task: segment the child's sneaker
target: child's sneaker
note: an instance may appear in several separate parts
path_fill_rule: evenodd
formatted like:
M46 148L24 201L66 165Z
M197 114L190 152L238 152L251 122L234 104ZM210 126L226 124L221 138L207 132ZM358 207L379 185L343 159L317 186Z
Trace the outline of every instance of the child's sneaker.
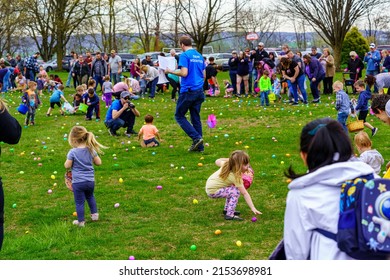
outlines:
M92 221L98 221L99 217L99 213L93 213L95 214L91 214L91 217Z
M77 221L79 220L74 220L73 223L73 225L76 225L80 227L84 227L85 225L85 221L81 222Z
M231 216L225 215L225 220L233 220L242 221L245 219L238 217L240 216Z
M372 136L375 136L378 130L379 129L374 127L372 130Z

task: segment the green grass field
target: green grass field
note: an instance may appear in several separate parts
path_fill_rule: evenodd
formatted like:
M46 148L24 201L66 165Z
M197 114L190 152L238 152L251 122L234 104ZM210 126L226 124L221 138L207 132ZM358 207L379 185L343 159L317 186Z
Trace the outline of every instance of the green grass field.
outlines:
M24 127L20 143L14 146L3 144L0 169L5 191L5 238L0 258L21 260L40 259L56 260L79 259L123 260L132 255L141 260L158 259L165 260L266 259L282 236L287 183L283 173L291 163L300 172L306 171L299 156L299 136L303 125L314 119L322 117L337 117L333 106L334 96L323 96L320 104L294 107L283 103L276 103L267 108L259 107L259 98L226 99L222 97L207 98L201 112L204 129L204 139L209 145L203 154L187 152L191 142L174 120L175 103L170 100L170 93L160 94L153 100L141 99L135 103L142 116L136 120L135 130L140 130L145 114L152 114L163 138L161 147L145 149L133 138L122 136L115 138L110 136L102 122L87 122L82 115L61 116L56 108L51 117L46 117L50 97L46 93L42 98L43 104L37 112L35 126ZM101 219L93 224L88 218L85 228L78 228L72 224L75 207L72 193L64 186L64 165L70 147L65 136L75 124L83 125L95 134L99 142L108 147L102 158L103 164L95 169L96 188L95 194ZM251 222L252 214L242 197L237 207L245 221L225 221L221 213L224 203L224 199L209 199L204 192L205 181L217 168L214 163L217 158L226 157L236 148L249 152L256 179L249 191L257 209L263 212L257 222ZM390 158L390 150L386 143L390 133L390 129L372 115L367 120L380 129L374 139L374 147L380 151L386 160ZM10 112L23 124L25 117L15 111L20 102L20 94L15 92L2 97L8 102ZM216 128L210 130L206 124L208 114L216 114L218 122ZM66 89L65 96L69 101L74 90ZM218 75L219 81L228 77L225 72ZM101 110L103 120L106 110L102 102ZM196 251L189 250L192 244L198 246ZM66 80L67 73L60 73L61 79ZM223 232L219 235L213 234L218 228ZM241 247L236 246L237 239L243 243ZM161 185L163 190L157 190L156 185ZM115 208L114 203L120 203L120 207ZM53 194L47 194L49 189L53 190ZM195 198L199 204L192 203Z

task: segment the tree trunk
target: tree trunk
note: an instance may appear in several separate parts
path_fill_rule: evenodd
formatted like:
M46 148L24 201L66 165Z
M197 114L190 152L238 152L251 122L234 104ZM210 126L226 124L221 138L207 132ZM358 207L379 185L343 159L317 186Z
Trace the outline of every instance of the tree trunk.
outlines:
M334 58L336 69L336 71L341 71L341 67L340 62L341 64L341 58L342 42L337 42L336 44L332 46L333 50Z

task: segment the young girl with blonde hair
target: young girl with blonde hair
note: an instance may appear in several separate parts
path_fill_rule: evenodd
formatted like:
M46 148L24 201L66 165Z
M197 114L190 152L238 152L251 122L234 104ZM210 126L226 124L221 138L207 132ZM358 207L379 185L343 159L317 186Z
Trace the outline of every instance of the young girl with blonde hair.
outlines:
M94 195L94 189L95 185L93 164L97 165L101 165L101 160L98 154L103 154L101 148L107 148L97 142L92 132L88 132L84 126L74 126L71 130L68 139L69 143L73 148L68 152L67 159L64 165L67 168L71 168L72 172L72 185L76 207L77 217L78 219L73 222L73 224L83 227L85 225L84 210L84 205L86 199L90 209L92 221L98 221L99 216Z
M355 135L354 140L355 145L358 150L360 155L359 160L366 163L372 167L376 173L376 174L380 175L381 168L382 164L383 166L384 160L382 156L376 149L372 149L372 142L366 132L361 131Z
M236 151L232 152L229 158L221 158L216 161L216 165L220 167L220 169L211 175L206 182L206 193L211 198L226 198L226 201L223 213L226 220L244 220L238 216L241 214L235 210L241 193L248 205L254 214L263 214L256 209L248 192L244 186L242 175L244 173L249 169L249 158L248 154L240 150Z

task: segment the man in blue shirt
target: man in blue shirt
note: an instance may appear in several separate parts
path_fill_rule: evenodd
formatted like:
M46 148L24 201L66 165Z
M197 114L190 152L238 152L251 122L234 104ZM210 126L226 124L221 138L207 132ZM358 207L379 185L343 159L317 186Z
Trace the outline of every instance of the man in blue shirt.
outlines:
M200 112L201 106L205 99L203 91L203 86L205 74L205 65L204 60L201 54L192 48L192 41L190 37L186 36L182 36L179 41L180 46L183 51L179 59L179 69L176 70L166 69L165 73L167 74L171 73L181 77L181 85L179 97L176 108L175 117L177 122L188 136L192 139L193 143L188 150L203 152L204 149L202 135L202 124L200 118ZM191 124L185 116L188 111L190 112Z
M130 93L127 91L123 91L120 95L120 99L116 99L111 105L108 110L106 114L106 118L104 123L109 130L110 135L114 136L118 136L117 130L122 127L127 127L127 130L125 134L129 137L133 134L139 134L132 129L135 123L135 117L139 117L140 115L139 111L136 109L134 104L130 102Z
M379 51L376 50L376 45L373 43L371 43L370 46L370 50L365 56L363 61L367 63L366 74L367 75L372 75L374 76L378 74L379 72L379 65L381 60L381 56ZM376 85L374 85L374 93L378 93L378 89Z

